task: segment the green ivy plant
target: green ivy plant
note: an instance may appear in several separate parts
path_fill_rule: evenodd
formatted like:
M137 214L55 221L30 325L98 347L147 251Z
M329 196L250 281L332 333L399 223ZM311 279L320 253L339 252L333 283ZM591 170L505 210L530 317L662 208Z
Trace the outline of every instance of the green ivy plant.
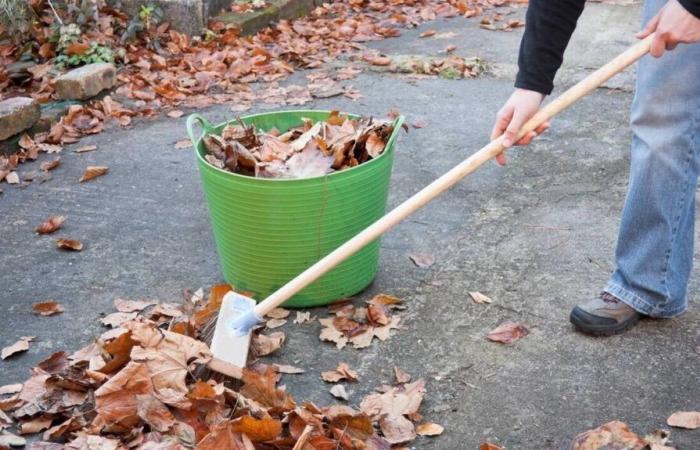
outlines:
M92 63L105 62L114 62L114 56L112 50L108 47L96 42L92 42L89 49L83 54L79 55L69 55L65 53L67 48L72 44L79 41L82 33L79 26L75 24L71 24L61 27L57 45L57 56L55 60L55 65L59 70L68 67L74 67Z

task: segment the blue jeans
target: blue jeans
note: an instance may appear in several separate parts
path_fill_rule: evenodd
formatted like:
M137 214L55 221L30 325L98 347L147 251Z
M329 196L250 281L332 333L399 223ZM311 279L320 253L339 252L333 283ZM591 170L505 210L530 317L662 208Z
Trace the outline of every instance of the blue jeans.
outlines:
M637 84L631 117L633 135L629 186L620 226L616 252L616 268L604 290L617 297L640 313L654 317L668 318L681 314L687 309L687 286L694 255L695 194L700 166L700 43L682 44L658 60L647 55L638 65ZM647 0L645 6L645 22L652 18L666 2L665 0Z

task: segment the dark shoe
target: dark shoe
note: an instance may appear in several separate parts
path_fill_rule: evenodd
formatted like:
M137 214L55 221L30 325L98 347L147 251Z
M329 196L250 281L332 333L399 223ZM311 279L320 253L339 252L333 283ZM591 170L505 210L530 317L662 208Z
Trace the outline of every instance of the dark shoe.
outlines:
M570 315L570 320L577 330L589 335L600 336L609 336L623 333L635 325L642 315L612 295L604 291L600 297L586 303L577 305L572 311Z

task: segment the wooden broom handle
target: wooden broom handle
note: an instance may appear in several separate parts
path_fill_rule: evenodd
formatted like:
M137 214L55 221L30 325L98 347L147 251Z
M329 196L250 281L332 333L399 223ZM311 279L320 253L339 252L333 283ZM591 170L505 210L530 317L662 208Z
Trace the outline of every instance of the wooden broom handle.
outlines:
M276 291L255 307L255 314L262 317L343 261L376 239L426 204L447 190L489 160L503 152L503 135L470 156L455 167L437 179L364 230L310 267ZM592 91L599 87L609 79L637 61L649 51L654 36L653 34L631 47L599 69L594 72L543 107L523 126L518 135L518 139L540 126Z

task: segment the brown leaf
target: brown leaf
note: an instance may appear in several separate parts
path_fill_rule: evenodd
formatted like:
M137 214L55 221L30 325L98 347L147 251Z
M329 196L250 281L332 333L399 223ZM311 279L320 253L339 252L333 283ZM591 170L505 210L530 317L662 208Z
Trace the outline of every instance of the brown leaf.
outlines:
M480 304L490 304L492 303L492 299L481 293L476 291L474 292L469 292L469 294L474 302Z
M0 353L0 358L3 360L17 353L27 351L29 347L29 343L33 341L36 338L32 336L20 337L22 338L13 344L2 349Z
M277 364L273 364L273 365L279 373L290 374L296 374L305 373L305 370L301 368L289 365Z
M92 424L99 427L115 424L125 428L130 428L136 425L139 420L137 409L137 395L153 394L153 386L150 372L146 364L138 362L131 362L95 391L95 408L97 415Z
M40 362L37 366L45 372L51 374L59 373L66 369L69 365L69 362L67 353L63 351L59 351L54 353L48 358Z
M52 170L59 166L61 162L61 158L60 157L56 157L56 158L47 161L43 161L40 166L40 170L47 172Z
M487 442L486 443L482 443L479 447L479 450L502 450L502 448L494 444Z
M186 138L177 141L174 146L177 149L183 149L193 147L192 141L188 138Z
M273 319L283 319L287 318L290 314L290 311L286 309L282 308L275 308L266 315L266 317L269 317Z
M574 439L570 450L597 450L605 448L627 450L642 450L648 446L646 442L630 430L625 423L618 421L611 421L596 428L577 435Z
M141 311L146 308L153 305L157 304L157 301L142 300L144 301L128 300L119 298L114 300L114 305L117 311L124 313L136 312Z
M419 37L423 38L428 37L434 36L436 33L436 31L432 29L430 29L420 33Z
M263 419L259 419L249 416L243 416L230 422L230 430L237 433L245 434L252 442L261 442L270 441L278 437L282 432L282 425L280 421L272 418Z
M90 49L90 44L82 43L78 42L69 43L65 48L63 52L67 55L72 56L76 55L77 56L81 56L86 54Z
M370 56L365 58L365 59L369 64L377 66L387 66L391 65L391 59L387 57L377 56Z
M413 423L401 415L397 416L387 416L380 419L379 425L385 439L392 444L398 444L408 442L414 440L416 437L416 432Z
M32 310L34 314L45 316L49 316L57 314L64 312L64 308L60 304L54 300L49 300L34 304Z
M273 329L278 328L286 324L288 322L284 319L271 319L266 322L266 327L270 329Z
M91 152L97 150L97 146L95 145L87 145L78 148L74 150L74 153L82 153Z
M423 436L435 436L440 435L444 431L444 427L434 423L430 422L425 423L421 424L416 427L416 434Z
M689 429L695 429L700 428L700 412L694 411L680 411L672 414L667 420L667 424L673 427Z
M423 268L427 268L431 266L435 263L435 257L430 254L420 253L417 254L413 254L409 256L412 262L418 267Z
M285 334L282 332L274 332L267 335L260 333L253 335L251 345L254 354L259 357L268 355L278 350L285 340Z
M173 118L179 118L183 116L184 114L184 112L180 110L172 110L167 113L167 115L168 117Z
M529 329L523 325L517 323L513 321L506 321L488 333L487 338L492 341L507 344L511 344L528 335L529 333Z
M79 182L84 182L89 181L97 177L104 175L109 171L108 167L104 166L88 166L85 170L82 176L80 177Z
M21 423L20 430L21 435L37 433L46 429L50 427L53 419L46 417L38 417Z
M392 387L382 394L377 393L371 394L363 399L359 407L364 413L373 418L378 418L384 416L394 416L411 415L417 413L423 399L425 392L425 383L423 379L420 379L415 382Z
M188 390L186 383L186 377L197 364L205 364L211 360L212 355L206 344L190 337L156 328L153 323L144 323L133 321L123 325L132 332L131 338L136 343L131 352L131 361L144 363L150 372L150 379L159 400L174 406L181 406L186 403L186 397Z
M143 395L136 395L136 403L138 416L153 429L160 432L167 432L175 423L175 418L166 406L159 400L152 395L148 394Z
M346 379L350 381L358 381L358 374L350 368L348 364L344 362L340 362L335 370L331 371L322 372L321 377L325 382L335 383L342 380Z
M385 147L385 143L379 135L375 131L368 136L366 143L366 148L369 155L373 158L375 158L380 155L383 151Z
M204 437L198 444L196 450L220 450L224 449L231 450L250 450L254 449L253 445L246 436L235 432L231 429L231 421L224 421L214 426L209 434Z
M395 378L397 383L402 384L410 382L411 378L411 376L407 373L398 367L394 367L394 372Z
M271 408L279 408L286 411L294 409L295 403L292 397L283 390L276 388L277 374L273 367L267 367L264 372L253 371L246 368L243 369L243 386L239 392L248 398L255 399L258 403Z
M208 302L195 312L193 316L196 328L200 329L214 317L218 314L222 300L225 294L232 290L231 286L225 283L213 286L210 291Z
M138 313L136 312L127 313L121 312L116 312L107 315L99 321L104 325L113 328L119 327L124 323L135 319Z
M80 241L68 238L59 238L57 241L58 248L67 250L76 251L80 251L83 249L83 245Z
M41 224L35 229L38 234L49 234L54 232L60 228L62 224L65 220L65 216L50 216L46 221Z

